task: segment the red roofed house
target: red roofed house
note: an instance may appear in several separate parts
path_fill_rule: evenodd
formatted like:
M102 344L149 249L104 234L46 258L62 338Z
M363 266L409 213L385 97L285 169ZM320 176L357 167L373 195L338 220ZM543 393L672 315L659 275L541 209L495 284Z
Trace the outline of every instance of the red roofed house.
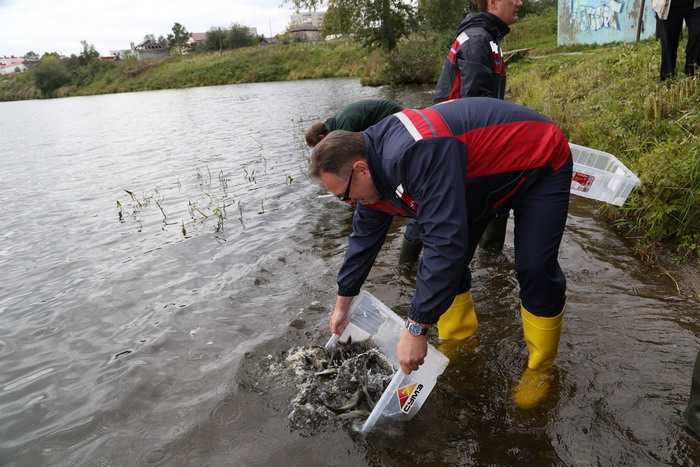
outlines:
M24 62L24 58L20 57L0 57L0 74L9 74L14 73L18 71L25 71L27 68Z
M206 42L207 38L207 33L205 32L203 33L191 33L190 37L188 40L188 45L189 47L193 47L199 44Z

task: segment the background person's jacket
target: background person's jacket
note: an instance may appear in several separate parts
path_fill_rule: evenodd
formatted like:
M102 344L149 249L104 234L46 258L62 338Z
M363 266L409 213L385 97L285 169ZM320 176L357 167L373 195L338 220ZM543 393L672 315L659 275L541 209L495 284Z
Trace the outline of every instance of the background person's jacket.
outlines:
M335 115L324 122L329 131L342 130L357 132L362 131L379 122L384 118L402 110L403 107L397 103L389 100L376 100L368 99L355 102L347 106Z
M350 236L345 260L338 275L339 296L354 296L358 294L382 245L394 215L417 218L425 248L417 276L416 290L408 317L423 323L434 323L449 306L464 280L467 264L467 252L469 225L490 217L496 212L504 212L540 178L560 169L570 158L568 141L559 128L546 118L525 107L491 98L471 98L457 100L420 110L406 109L367 129L363 134L372 179L381 196L381 201L370 205L358 205L353 218L353 230Z
M475 14L469 14L463 20L458 29L456 38L452 44L444 63L433 98L436 103L451 99L463 97L492 97L500 99L505 98L506 74L506 65L502 57L500 42L510 29L499 17L487 12L482 12Z

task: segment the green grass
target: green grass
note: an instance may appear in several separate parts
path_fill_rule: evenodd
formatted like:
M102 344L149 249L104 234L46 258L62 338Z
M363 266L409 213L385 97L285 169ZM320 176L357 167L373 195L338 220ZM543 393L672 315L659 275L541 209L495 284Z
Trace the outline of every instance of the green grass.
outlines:
M151 62L139 62L133 59L118 63L113 67L107 67L80 86L70 85L60 88L56 93L57 97L204 86L255 82L344 77L359 77L366 73L367 53L359 45L346 41L327 41L329 42L279 44L266 47L248 47L216 53L193 54ZM0 101L38 98L42 95L34 86L30 72L0 78Z
M700 250L700 80L681 76L664 84L657 81L660 58L659 46L653 39L636 44L615 44L585 49L575 54L552 54L518 62L509 69L509 88L511 99L542 112L563 128L572 142L600 149L615 155L640 177L642 184L621 208L606 206L601 210L628 238L632 239L644 258L654 259L662 246L672 247L679 257L698 259Z
M357 76L364 72L365 54L358 45L342 41L335 41L315 44L302 43L273 45L265 48L257 47L250 47L217 53L195 54L171 58L149 68L141 70L135 64L131 63L132 70L123 65L115 70L120 76L107 76L79 89L69 90L68 95L107 93L141 90L147 90L270 81Z

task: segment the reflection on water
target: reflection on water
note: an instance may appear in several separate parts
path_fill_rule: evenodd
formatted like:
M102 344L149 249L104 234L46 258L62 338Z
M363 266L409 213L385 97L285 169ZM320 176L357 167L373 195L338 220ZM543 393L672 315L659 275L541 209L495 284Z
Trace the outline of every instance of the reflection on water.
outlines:
M509 395L527 358L517 315L518 298L511 241L502 257L475 257L474 292L480 322L478 338L449 352L453 361L418 417L410 424L361 438L337 427L307 438L291 430L286 417L294 387L259 384L256 371L267 357L294 346L320 344L327 338L327 313L335 294L335 273L342 260L351 214L347 207L327 197L305 177L306 152L301 133L310 120L326 116L355 99L382 95L416 106L430 101L425 89L386 90L361 87L349 79L204 88L0 104L2 207L0 257L0 464L29 465L695 465L700 449L683 428L682 417L698 342L697 305L679 296L665 275L641 265L623 242L596 218L592 202L574 202L560 255L570 285L566 318L557 365L555 394L545 406L528 413L514 409ZM400 313L406 313L416 270L399 268L400 223L392 227L366 288Z

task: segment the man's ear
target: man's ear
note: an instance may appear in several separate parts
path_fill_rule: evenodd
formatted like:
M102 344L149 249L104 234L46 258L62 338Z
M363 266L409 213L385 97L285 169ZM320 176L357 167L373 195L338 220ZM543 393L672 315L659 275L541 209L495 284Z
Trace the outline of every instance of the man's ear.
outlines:
M369 173L369 167L367 161L363 159L361 159L354 162L353 166L354 168L359 169L360 169L361 172L365 173Z

